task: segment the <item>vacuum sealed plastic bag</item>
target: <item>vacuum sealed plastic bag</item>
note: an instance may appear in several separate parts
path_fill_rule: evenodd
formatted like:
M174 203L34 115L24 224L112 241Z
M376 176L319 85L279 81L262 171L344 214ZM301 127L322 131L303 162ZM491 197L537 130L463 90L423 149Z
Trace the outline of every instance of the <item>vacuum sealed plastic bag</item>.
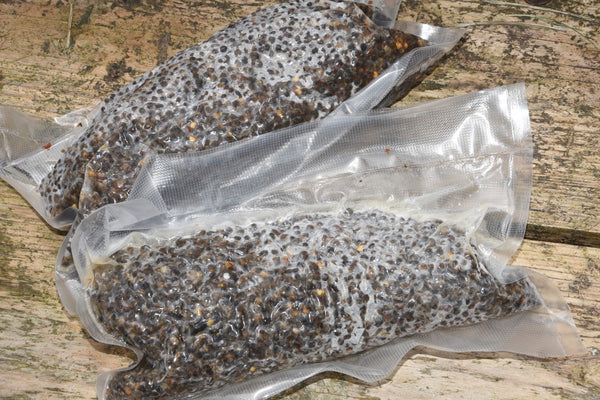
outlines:
M73 254L80 286L67 296L91 335L99 341L130 347L140 359L128 369L106 373L98 380L98 398L266 398L322 371L338 371L370 382L388 377L408 350L420 344L452 351L510 351L539 356L563 356L583 351L567 307L544 277L506 264L522 240L530 200L532 147L523 85L515 85L400 109L330 116L322 120L286 129L226 149L218 148L200 154L158 155L146 163L127 201L101 208L82 221L73 238Z
M82 131L87 119L78 111L56 118L54 122L39 120L6 106L0 106L0 177L15 188L32 206L36 211L41 212L45 219L52 224L53 220L44 215L46 204L39 191L39 184L53 167L65 148L71 144ZM75 212L68 218L73 219L75 216Z
M298 0L264 8L218 32L208 40L184 50L109 96L87 120L85 129L76 129L57 142L50 139L23 157L0 160L1 176L23 193L50 225L61 229L70 225L78 212L85 215L102 205L126 199L146 155L150 153L176 153L202 150L325 116L352 98L343 108L344 112L358 111L388 104L398 98L420 79L425 71L458 41L463 31L402 22L389 26L395 20L400 1L339 2ZM24 133L17 131L9 134L19 137Z

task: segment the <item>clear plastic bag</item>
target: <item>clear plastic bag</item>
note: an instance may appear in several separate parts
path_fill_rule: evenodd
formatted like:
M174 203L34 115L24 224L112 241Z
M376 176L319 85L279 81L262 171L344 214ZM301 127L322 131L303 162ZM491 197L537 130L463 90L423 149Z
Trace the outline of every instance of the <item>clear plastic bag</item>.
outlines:
M112 94L84 122L84 129L78 128L58 138L51 135L40 145L33 143L33 151L18 157L0 158L0 175L24 195L51 226L64 230L73 222L77 213L85 215L97 207L126 199L146 154L198 151L325 116L350 98L354 99L343 107L344 112L365 110L394 101L422 78L424 72L459 41L463 30L438 28L419 24L398 22L391 29L389 21L395 21L400 0L344 2L298 0L265 8L218 32L209 40L186 49ZM7 154L14 141L21 142L26 132L10 130ZM368 16L376 18L384 27L373 22Z
M155 153L194 152L267 132L273 129L321 117L333 111L351 113L387 105L405 94L462 36L464 30L440 28L411 22L395 22L399 0L331 2L313 2L302 0L268 7L215 34L211 39L183 51L114 93L88 115L69 115L61 123L72 123L73 129L56 139L52 136L30 146L34 151L7 159L0 158L0 176L18 190L50 225L58 229L65 229L81 220L92 210L102 205L126 199L146 156ZM56 269L59 283L77 280L71 257L69 233L59 252ZM6 128L5 153L14 153L10 146L28 139L28 133Z
M532 148L524 85L514 85L406 108L330 116L322 120L286 129L228 148L218 148L200 154L158 155L147 161L127 201L98 209L80 224L72 241L79 286L67 296L90 334L97 340L132 348L140 359L130 368L101 375L98 382L98 398L201 398L264 399L323 371L337 371L370 382L388 377L408 350L420 344L450 351L509 351L542 357L576 355L583 350L567 307L546 277L506 264L523 239L531 188Z
M39 192L39 184L53 167L65 148L71 145L87 124L85 116L90 110L81 110L56 118L53 122L41 120L27 115L9 107L0 106L0 177L15 188L48 223L57 228L65 228L66 222L60 222L45 215L46 204ZM76 217L74 212L64 218L71 221Z

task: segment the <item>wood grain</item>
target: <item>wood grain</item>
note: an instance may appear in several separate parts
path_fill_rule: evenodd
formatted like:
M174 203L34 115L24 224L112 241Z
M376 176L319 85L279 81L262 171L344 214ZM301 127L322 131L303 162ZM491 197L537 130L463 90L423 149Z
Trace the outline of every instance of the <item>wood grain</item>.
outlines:
M557 284L570 306L589 355L571 360L537 360L507 355L440 354L423 348L403 360L395 374L388 380L372 387L331 374L283 394L279 399L472 399L600 399L600 209L597 202L600 195L600 50L600 0L561 2L554 0L549 6L572 14L566 15L528 8L477 1L455 1L435 0L425 3L405 0L401 8L401 18L445 26L467 23L483 23L468 27L464 41L401 104L406 104L456 95L504 84L526 81L535 151L533 190L528 238L512 262L546 274ZM80 0L74 6L71 47L66 45L69 4L61 0L0 1L0 104L8 104L39 117L53 117L94 103L173 53L210 36L214 31L270 2L171 0ZM0 181L0 398L21 399L95 399L95 381L98 373L131 363L132 355L121 349L98 344L87 335L76 319L69 317L60 306L53 279L54 258L64 236L48 227L13 189ZM106 79L108 66L123 59L127 67L113 79ZM565 30L536 27L531 24L544 25ZM526 14L535 17L517 17L513 14Z

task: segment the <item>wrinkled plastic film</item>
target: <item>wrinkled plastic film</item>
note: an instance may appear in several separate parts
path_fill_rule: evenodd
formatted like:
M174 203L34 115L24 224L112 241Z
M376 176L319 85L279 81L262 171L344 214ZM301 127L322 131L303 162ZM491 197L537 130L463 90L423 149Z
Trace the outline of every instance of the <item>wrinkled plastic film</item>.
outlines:
M118 230L108 249L120 248L104 262L101 257L91 261L93 280L87 292L102 326L114 335L122 331L126 342L141 349L146 355L141 365L110 381L112 397L139 390L143 397L168 393L191 393L184 377L190 373L199 393L263 373L345 356L383 345L394 339L442 327L475 323L538 307L542 303L535 289L526 281L503 285L495 281L469 249L469 239L461 229L440 221L399 218L370 204L366 210L308 213L288 217L277 211L274 223L252 213L247 216L231 214L200 217L186 221L197 232L188 237L181 222L166 225L166 233L159 229L135 232L124 238ZM173 380L163 384L160 378L166 371ZM210 354L211 362L194 358ZM159 305L163 318L151 310ZM213 371L207 375L202 372L205 365ZM189 361L179 363L177 353ZM452 269L449 263L457 263L458 269ZM171 291L177 294L177 300L169 295Z
M462 35L462 30L445 30L445 35L440 35L440 42L430 42L421 52L418 48L409 52L388 68L368 85L350 98L334 112L362 112L382 104L385 98L397 99L405 93L413 83L422 79L421 70L433 64L439 57L450 49ZM84 185L83 191L84 197L102 205L103 201L97 201L97 195L100 191L97 180L88 176ZM133 153L138 154L150 154L154 151L163 152L161 148L155 148L151 145ZM90 174L97 174L95 167L91 167ZM131 182L136 175L124 179ZM251 126L248 130L252 132L255 129ZM236 135L236 130L232 128L232 132ZM201 138L197 138L194 142L199 142ZM119 168L113 168L115 174ZM309 104L314 102L308 98ZM178 150L168 152L180 152ZM101 166L105 163L97 163ZM287 107L283 104L282 109ZM316 103L322 101L317 99ZM268 113L273 114L275 110Z
M367 0L354 0L355 3L365 5L373 9L372 15L370 17L374 23L380 26L392 27L397 16L400 5L403 0L381 0L377 1Z
M50 216L47 212L47 205L40 196L39 184L53 168L57 160L65 149L69 147L83 131L88 122L88 118L94 115L94 109L85 109L76 111L57 118L52 122L45 121L22 113L9 107L0 107L0 177L16 189L31 205L45 221L53 227L59 229L66 229L71 223L75 215L72 209L56 216Z
M265 7L219 31L206 41L184 50L119 91L103 104L104 112L93 123L77 146L70 148L57 164L55 171L42 182L42 189L51 188L50 196L41 190L51 204L52 212L58 212L79 200L79 206L85 214L101 205L126 199L147 148L160 153L187 152L198 151L258 135L309 120L322 118L374 79L410 50L427 44L415 36L375 25L364 11L352 3L297 1Z
M43 148L49 149L55 141L66 133L70 128L83 123L80 116L76 118L73 114L68 114L61 118L56 119L54 123L33 117L6 106L0 106L0 133L2 140L0 148L0 166L4 167L12 161L17 160L30 153L39 151Z
M319 124L304 124L294 136L283 131L271 134L258 149L252 147L253 141L227 149L216 149L199 157L161 156L149 161L136 185L135 197L119 205L106 207L83 222L74 239L75 260L87 297L94 272L92 265L103 265L110 270L109 254L119 254L126 248L152 248L161 242L168 248L173 237L181 237L172 251L186 251L186 236L202 230L237 229L252 221L259 223L302 213L312 216L327 212L316 221L326 221L334 214L342 221L358 218L351 226L360 227L370 209L379 214L374 220L386 227L395 226L380 221L393 215L408 215L419 224L426 221L445 220L439 229L454 226L466 235L466 244L484 267L481 275L511 287L519 287L529 281L527 270L505 266L502 260L510 246L502 247L519 230L506 227L525 222L513 220L514 211L528 202L529 170L516 171L517 159L526 165L531 156L524 87L515 85L399 110L381 111L347 117L332 116ZM214 396L230 398L260 398L280 391L322 370L335 370L369 381L381 379L389 374L408 350L419 344L455 351L512 351L541 356L561 356L582 350L565 304L551 296L551 307L518 314L501 320L466 327L456 336L445 330L415 335L356 356L337 361L300 366L251 379L250 373L244 383L220 387ZM79 301L78 310L91 335L101 341L118 342L122 340L105 331L88 297ZM104 375L99 381L99 393L102 397L118 376L132 382L139 368L148 368L143 362L128 371ZM366 250L367 242L339 248L359 252ZM220 174L209 174L215 181L196 171L209 171L213 161ZM194 329L202 330L213 323L200 320ZM263 164L261 150L275 157ZM441 250L450 259L461 252ZM396 127L405 125L410 134L406 136ZM260 170L249 168L254 163L265 166ZM203 384L199 391L211 399ZM547 289L539 292L545 300ZM210 278L213 286L220 281ZM252 365L240 366L251 371Z
M389 106L408 92L415 82L421 81L426 72L434 66L436 62L455 46L465 32L459 29L442 29L425 24L407 21L397 21L393 27L399 31L409 33L421 38L427 42L427 46L415 48L395 63L376 79L354 96L343 103L336 111L348 113L366 111L378 107Z
M53 226L63 228L73 219L74 213L78 206L79 199L71 198L65 208L76 206L71 211L61 216L58 221L54 221L57 217L49 214L48 211L50 206L45 198L37 199L40 195L40 188L34 187L39 184L40 179L37 175L48 174L48 168L55 165L62 152L52 152L35 151L26 155L22 155L19 160L11 157L12 170L18 169L20 173L16 174L10 171L6 173L12 185L22 192L18 187L26 185L28 194L28 201L36 204L36 210ZM443 54L453 47L462 34L463 30L438 28L426 29L421 26L420 31L438 31L435 38L428 34L424 38L427 42L426 46L428 50L423 52L411 53L407 60L408 64L420 66L424 68L432 64ZM357 111L376 106L393 85L401 85L404 79L414 83L421 78L410 74L414 67L407 68L410 73L402 72L405 63L399 62L385 73L386 79L380 79L381 84L368 90L363 90L356 100L360 102L360 107L354 107ZM385 10L386 15L395 17L400 1L385 1L370 5L378 9ZM60 145L63 152L74 140L65 140L62 144L54 143L53 135L47 135L40 141L44 144L28 142L26 146L44 146L50 142L55 149ZM105 111L98 109L98 113L92 114L87 118L85 125L92 124L95 119ZM112 96L114 102L125 101L125 97L119 91ZM90 195L94 195L90 188L96 184L95 178L90 180L86 192ZM29 175L36 175L34 182L27 182ZM133 86L142 82L143 76L134 82ZM71 137L79 136L82 132L78 132ZM121 169L117 168L119 172L118 175L122 175ZM85 152L81 151L77 154L81 156ZM66 178L58 181L65 181L72 178ZM20 182L25 177L25 184ZM92 167L91 172L97 171ZM148 150L140 149L144 153ZM404 91L408 90L409 86Z
M347 104L342 105L338 109L340 113L351 113L364 111L377 106L386 98L396 98L406 92L414 83L422 78L421 71L426 69L436 62L439 58L453 47L460 38L464 31L457 29L433 28L426 29L420 24L410 24L410 30L425 31L430 40L426 44L426 49L410 52L396 62L369 85L361 90L349 99ZM129 197L129 188L138 172L133 175L123 175L121 164L126 163L130 165L137 164L134 159L129 160L127 155L117 155L110 146L97 157L107 157L117 159L115 163L104 161L97 164L102 165L112 165L111 169L115 178L119 178L125 186L116 191ZM98 169L90 164L87 169L87 175L84 185L83 193L87 199L93 199L94 204L101 205L104 201L98 200L113 190L108 187L100 190L106 183L103 178L99 179ZM57 259L57 273L60 282L74 276L74 270L68 258L62 256L69 253L68 246L66 246ZM141 153L149 156L156 150L146 145L138 146L138 151L133 151L137 158ZM147 161L147 157L141 157L140 165ZM431 36L431 32L437 32L436 37ZM194 143L200 143L199 136ZM188 135L195 138L194 133ZM202 151L210 151L213 149L206 149ZM253 141L258 137L252 137ZM68 308L69 312L74 311ZM69 300L64 303L69 304Z
M520 244L527 216L531 183L531 143L526 100L523 85L514 85L401 109L335 117L273 133L275 138L260 137L239 146L226 147L209 152L200 157L182 155L158 156L148 161L132 191L131 198L144 198L154 202L156 208L172 213L224 211L231 208L244 209L284 206L288 204L307 204L329 197L337 202L336 191L346 191L344 201L384 196L403 206L440 215L450 212L457 215L492 204L496 207L489 211L484 225L489 239L488 256L493 251L500 264L504 264ZM338 185L323 189L314 184L315 179L325 182L334 175ZM391 168L394 179L393 183L388 182ZM383 186L387 192L378 191L377 186ZM310 187L304 190L305 180Z
M199 75L196 69L196 62L192 62L188 77L189 83L180 88L167 63L139 77L130 84L112 94L86 118L82 115L64 116L62 123L74 126L83 120L82 126L61 137L60 143L52 141L50 150L41 149L11 161L0 174L24 196L50 225L62 229L79 220L95 207L125 199L146 156L158 152L195 151L214 146L216 134L209 133L214 127L231 126L221 114L226 110L215 101L198 104L186 103L184 94L190 95L189 91L208 92L207 96L216 95L203 87L205 80L217 80L225 71L218 68ZM419 40L417 45L427 48L422 51L404 53L406 60L391 54L382 58L358 56L360 62L391 65L376 78L371 86L358 90L347 105L339 108L340 112L358 112L380 105L387 99L400 97L423 77L422 73L455 45L465 31L458 29L426 28L419 23L406 28L425 32L424 42ZM310 75L305 82L294 76L279 83L271 99L258 99L264 92L260 87L243 96L241 103L254 101L259 109L248 113L254 118L294 119L293 123L312 118L323 102L333 106L347 96L332 102L331 94L326 91L315 101L305 94L316 77ZM67 242L60 250L56 265L56 273L59 286L76 287L78 282L66 283L76 276L70 257L70 246ZM181 105L172 110L185 116L177 119L172 114L156 119L166 123L158 127L155 122L138 118L147 107L151 113L164 108L167 94ZM179 59L172 61L177 67L186 63L180 59L187 57L197 57L196 47L204 47L226 57L230 57L227 50L222 54L221 48L226 48L219 38L222 33L218 31L215 35L216 48L200 44L177 54ZM278 59L269 56L266 51L254 62L268 64L256 70L261 79L271 79L268 71L282 70L271 65ZM370 5L388 17L396 15L400 1L382 1ZM299 112L289 113L289 107L282 106L276 113L274 107L287 97L304 96L306 102L293 109ZM302 53L299 59L287 67L301 71L312 65L309 60L312 54ZM195 118L203 113L209 116L213 125L205 126ZM354 86L353 79L361 78L357 76L346 76L338 82ZM223 132L223 142L237 140L233 132ZM298 113L305 108L310 118L299 118ZM142 100L132 96L132 92L143 92ZM255 121L250 130L255 133L260 121ZM320 50L322 46L313 40L313 50ZM345 40L343 46L358 45L351 40ZM126 121L110 119L121 117L124 112L127 116ZM351 14L360 18L361 10L356 9ZM173 121L181 121L178 126L167 126ZM335 3L348 11L348 4ZM415 41L405 34L412 48ZM68 306L73 301L65 299L68 311L73 312ZM325 2L325 7L333 7L333 3ZM364 44L371 43L361 35ZM298 1L303 8L308 2ZM112 139L103 138L102 134L108 134ZM346 68L338 68L338 73L346 71ZM317 112L321 118L325 113L321 110ZM63 188L74 193L62 193ZM204 74L207 79L196 79ZM340 51L335 51L330 55L334 56ZM241 121L236 116L232 121ZM399 29L395 35L402 35ZM71 232L66 240L70 242ZM294 48L293 54L300 52Z
M297 367L290 371L279 371L272 374L267 378L259 378L219 390L218 394L209 394L202 399L264 399L277 394L318 374L332 371L340 373L368 382L374 383L388 378L397 368L398 361L405 357L408 352L418 346L424 346L446 352L510 352L538 357L563 357L585 353L572 324L564 324L558 320L555 327L548 323L548 314L537 316L533 312L517 314L503 319L480 323L476 326L440 330L427 334L420 334L401 340L389 345L335 362Z

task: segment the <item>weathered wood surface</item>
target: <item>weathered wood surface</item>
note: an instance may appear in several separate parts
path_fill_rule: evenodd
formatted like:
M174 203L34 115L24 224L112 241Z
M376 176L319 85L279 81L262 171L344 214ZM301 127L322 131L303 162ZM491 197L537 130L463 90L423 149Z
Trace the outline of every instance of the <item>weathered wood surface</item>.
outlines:
M460 94L519 81L526 81L535 151L534 181L528 237L513 262L540 271L554 280L569 303L589 354L585 357L569 360L539 360L510 356L440 354L423 350L408 357L389 380L373 387L331 376L285 394L281 399L398 399L465 398L516 399L600 398L600 205L600 39L600 0L561 2L555 0L548 5L568 14L476 1L431 1L423 3L405 0L401 8L402 18L446 26L464 23L483 23L469 27L464 41L431 75L404 100L404 104ZM204 39L229 23L270 2L170 0L84 0L75 2L70 47L66 42L69 5L62 0L0 0L0 104L8 104L44 118L94 104L116 88L178 50ZM101 372L131 363L131 355L120 349L98 344L89 338L76 319L69 318L60 305L53 280L54 259L64 236L49 229L13 189L0 181L0 397L15 399L76 399L95 398L95 378ZM107 72L109 64L125 59L125 67ZM562 30L538 27L533 24L551 26Z

